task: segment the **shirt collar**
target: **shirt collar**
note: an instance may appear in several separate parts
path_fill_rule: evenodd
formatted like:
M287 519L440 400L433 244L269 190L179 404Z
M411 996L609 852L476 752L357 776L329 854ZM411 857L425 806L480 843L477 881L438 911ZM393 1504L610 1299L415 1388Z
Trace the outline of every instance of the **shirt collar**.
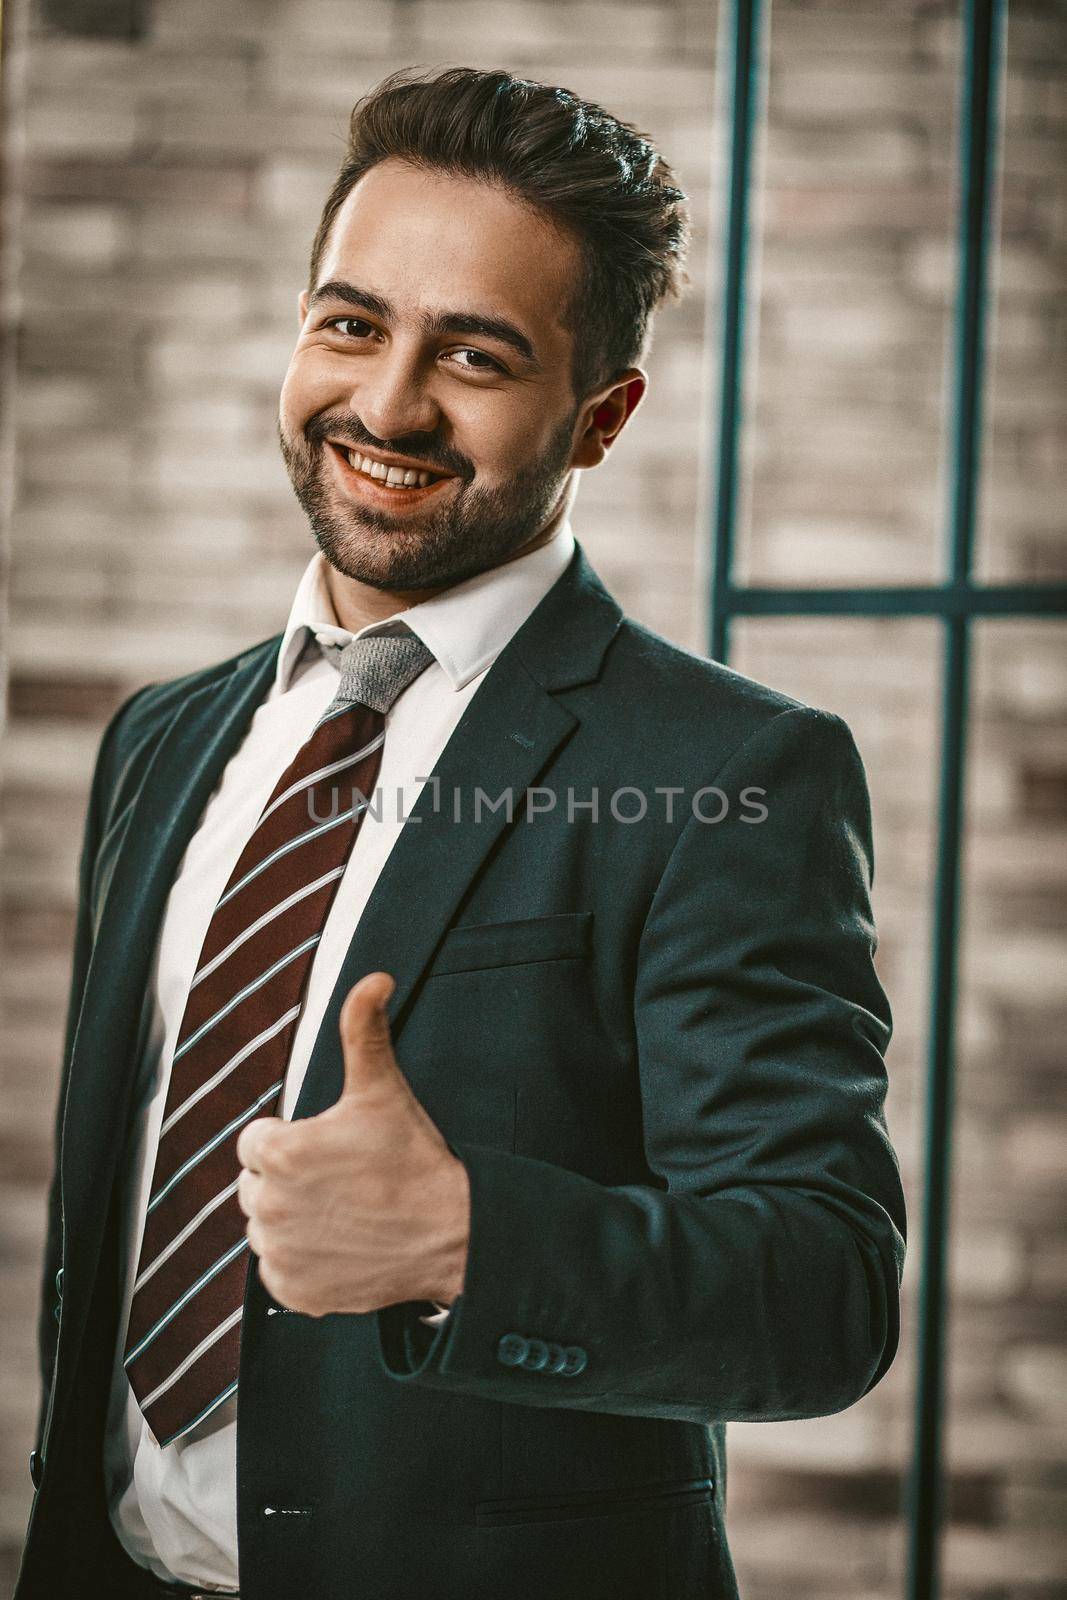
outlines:
M446 674L453 690L460 690L493 661L566 568L575 549L575 539L568 519L549 543L521 557L481 573L388 618L369 624L355 634L339 625L325 581L326 558L318 549L307 565L299 583L279 650L274 692L288 691L297 665L310 641L315 638L329 659L336 661L340 651L355 637L390 630L399 619L428 646Z

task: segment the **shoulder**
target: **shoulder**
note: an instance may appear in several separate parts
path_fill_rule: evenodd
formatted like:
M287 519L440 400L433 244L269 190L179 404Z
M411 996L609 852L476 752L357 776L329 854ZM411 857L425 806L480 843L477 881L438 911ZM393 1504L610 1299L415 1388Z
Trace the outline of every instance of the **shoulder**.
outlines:
M727 713L735 707L743 714L755 717L776 715L781 711L800 708L804 703L782 691L743 674L711 658L689 650L658 634L629 616L623 616L613 644L611 659L614 672L628 676L648 694L681 697L683 704L691 700L705 709L710 702Z
M678 754L699 752L698 759L705 771L713 770L765 732L820 740L820 735L849 733L838 716L670 641L631 618L624 615L605 661L601 680L619 714L644 731L647 741Z
M267 657L277 650L282 635L278 634L219 662L176 677L145 685L122 702L111 718L102 737L99 760L115 773L123 771L140 750L151 749L158 735L189 697L204 689L219 683L242 667L266 666Z
M771 846L780 841L782 862L795 871L801 840L820 839L824 865L838 859L873 875L872 817L866 769L851 728L843 718L828 709L812 705L672 643L630 619L623 618L610 668L618 702L631 705L628 727L639 731L628 743L641 749L643 768L672 783L719 786L731 796L749 792L772 810L777 826L748 835L764 852L759 871L765 874ZM714 829L689 828L708 844ZM613 717L612 738L619 740L619 725Z

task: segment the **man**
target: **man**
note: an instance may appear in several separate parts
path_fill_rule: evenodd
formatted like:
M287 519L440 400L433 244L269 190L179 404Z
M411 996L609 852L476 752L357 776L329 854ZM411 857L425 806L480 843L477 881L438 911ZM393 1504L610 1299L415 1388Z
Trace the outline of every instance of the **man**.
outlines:
M568 521L579 472L600 464L642 397L650 314L681 278L687 231L684 197L649 142L593 105L504 73L453 69L427 79L397 74L355 108L348 154L321 222L280 408L281 450L317 544L283 633L218 666L139 691L105 731L89 802L41 1323L44 1402L32 1469L37 1490L17 1596L216 1594L417 1600L644 1600L737 1595L724 1530L724 1422L820 1415L851 1405L883 1376L896 1350L905 1209L882 1114L890 1015L872 966L869 811L862 766L843 722L677 648L624 617L577 547Z

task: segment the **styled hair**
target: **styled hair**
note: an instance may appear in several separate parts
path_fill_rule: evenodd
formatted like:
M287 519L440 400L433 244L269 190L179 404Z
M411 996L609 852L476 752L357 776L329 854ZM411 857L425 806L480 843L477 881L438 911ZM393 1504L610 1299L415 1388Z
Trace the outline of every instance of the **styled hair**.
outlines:
M429 76L409 68L391 74L354 106L343 163L323 210L311 253L309 288L314 289L333 220L349 192L370 168L391 157L423 168L494 183L571 233L580 246L580 278L560 317L573 338L572 385L579 401L599 386L615 379L647 353L651 315L665 296L680 297L690 236L689 203L664 158L640 131L566 89L520 78L506 71L451 67Z

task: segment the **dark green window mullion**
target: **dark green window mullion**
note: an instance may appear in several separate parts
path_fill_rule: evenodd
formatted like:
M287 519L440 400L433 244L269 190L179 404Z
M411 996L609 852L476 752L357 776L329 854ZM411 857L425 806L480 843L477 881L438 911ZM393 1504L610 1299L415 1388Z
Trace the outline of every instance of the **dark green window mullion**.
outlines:
M963 581L934 585L866 587L790 587L785 589L727 584L716 600L719 610L729 616L850 616L972 618L1064 615L1067 611L1067 584L1055 583L981 585Z
M760 47L762 0L731 0L728 9L724 1L722 44L727 60L728 98L728 140L726 170L726 210L721 298L717 452L714 478L712 563L710 605L710 655L725 662L729 645L730 596L739 479L750 204L753 152L763 75L763 53Z
M935 1600L940 1592L940 1543L944 1494L943 1442L953 1108L955 1067L955 1023L971 617L960 614L945 618L937 874L935 890L926 1108L922 1270L920 1292L913 1462L909 1491L908 1600ZM964 61L959 134L961 172L951 429L950 583L960 588L971 581L981 454L990 228L994 197L996 123L1004 0L964 0Z

